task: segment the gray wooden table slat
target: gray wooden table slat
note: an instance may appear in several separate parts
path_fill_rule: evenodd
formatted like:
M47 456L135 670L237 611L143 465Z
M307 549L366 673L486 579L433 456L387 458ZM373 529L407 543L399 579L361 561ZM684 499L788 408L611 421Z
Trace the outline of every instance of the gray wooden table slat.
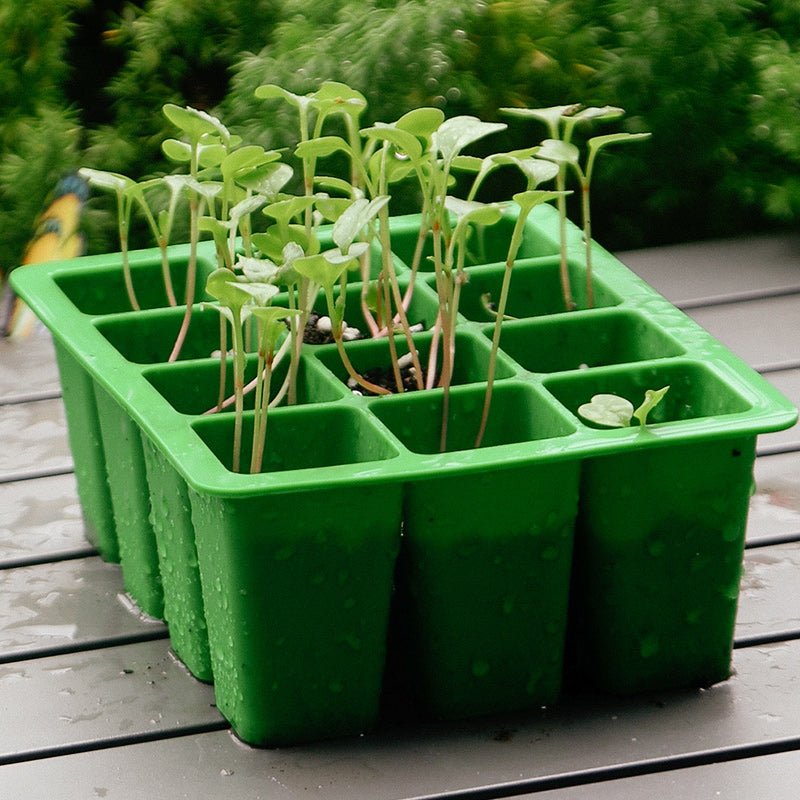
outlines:
M100 788L104 797L142 800L163 797L293 800L317 796L330 800L395 800L500 786L519 794L563 780L578 782L597 779L619 769L641 769L686 757L721 758L724 750L779 746L787 740L800 740L800 641L735 651L736 677L708 690L663 695L648 701L581 698L569 705L526 717L507 717L445 725L421 725L350 740L265 751L254 750L235 741L227 732L191 736L0 767L0 784L10 797L49 798L57 785L60 800L84 800ZM124 679L109 680L106 690L117 704ZM122 657L109 668L109 672L132 662ZM119 711L110 722L112 728L125 712ZM183 689L178 680L170 691ZM752 795L751 800L770 795Z
M88 553L89 545L85 538L82 513L77 496L74 473L66 474L0 484L0 568L33 560L54 560Z
M190 729L220 727L225 723L213 703L213 688L193 679L170 654L167 640L159 640L18 662L0 666L0 691L3 723L0 727L0 764L24 758L33 758L62 749L73 750L139 738L151 738ZM0 797L7 786L0 766Z
M736 637L739 642L768 636L785 638L800 637L800 541L785 544L755 548L746 551L736 624Z
M750 502L747 535L748 542L752 544L775 537L800 533L800 451L777 455L760 457L756 460L754 472L756 490Z
M800 288L800 234L757 236L731 240L690 243L618 253L619 259L675 304L706 302L711 298L757 292L769 292L791 288Z
M72 469L72 459L67 439L63 402L60 398L56 398L0 406L0 440L3 444L0 454L0 480L6 481L29 475L68 471Z
M0 403L16 402L22 399L33 396L60 394L60 385L51 336L45 330L38 328L30 337L17 340L11 340L0 337Z
M120 570L116 565L108 564L95 557L0 570L0 662L19 659L53 651L84 649L108 642L167 635L164 624L145 619L130 610L120 598L124 598Z
M800 294L788 296L693 309L688 312L699 324L751 366L760 369L774 364L797 363L800 359Z
M693 800L797 800L800 783L800 750L758 757L613 780L605 782L532 794L516 795L512 800L612 800L640 800L651 797L656 798L672 797Z

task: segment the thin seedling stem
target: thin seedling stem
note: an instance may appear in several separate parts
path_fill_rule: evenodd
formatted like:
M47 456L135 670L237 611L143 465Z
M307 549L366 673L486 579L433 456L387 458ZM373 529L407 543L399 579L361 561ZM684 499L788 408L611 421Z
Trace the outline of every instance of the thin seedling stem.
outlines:
M190 256L187 274L185 301L185 310L180 329L168 361L171 363L177 360L187 336L192 314L196 280L197 245L199 236L198 221L199 214L197 200L193 198L190 204L192 208L191 215L191 227Z
M515 255L510 255L506 263L502 284L493 334L491 351L489 361L485 397L479 429L474 444L475 448L480 448L487 427L493 393L493 387L496 371L496 362L502 328L502 322L505 315L505 310L507 302Z
M417 387L420 391L423 387L422 369L404 306L392 258L388 215L388 211L382 209L380 219L380 225L381 245L383 257L383 266L388 284L386 295L386 314L392 321L387 324L388 335L391 341L393 337L394 319L391 312L391 301L388 295L388 288L391 287L391 293L397 307L397 314L412 359ZM396 359L396 353L392 352L393 366ZM395 372L399 376L399 368L394 365ZM390 343L390 351L394 345Z
M167 247L167 243L163 236L158 238L158 243L161 253L162 274L166 293L169 305L174 308L177 304L177 300L174 291L171 274Z
M576 307L572 294L567 259L567 225L566 196L562 193L558 198L557 203L559 218L560 264L560 275L563 297L566 310L571 311ZM564 192L566 183L565 167L560 164L557 179L557 191Z
M244 398L244 355L242 347L241 315L239 311L233 310L233 321L232 326L234 357L234 384L235 406L234 435L232 463L232 472L240 472L242 430Z
M399 363L394 335L394 326L390 324L387 328L387 338L393 375L395 383L397 389L397 393L404 393L404 387ZM390 288L387 281L384 280L383 284L384 304L389 314L391 306Z
M583 232L585 249L586 282L587 304L588 308L594 308L594 294L592 264L591 229L590 206L589 186L588 181L583 180L581 187L581 197L583 224Z
M341 330L333 337L343 364L349 376L359 385L366 390L378 395L387 395L392 393L387 389L377 385L367 380L357 373L349 359L341 337Z

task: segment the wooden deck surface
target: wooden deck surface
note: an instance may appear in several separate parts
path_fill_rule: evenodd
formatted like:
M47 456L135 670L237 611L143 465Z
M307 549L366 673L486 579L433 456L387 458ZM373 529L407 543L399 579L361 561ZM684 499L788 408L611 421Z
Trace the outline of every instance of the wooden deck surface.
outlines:
M41 334L23 343L0 342L0 800L156 799L296 800L313 797L340 800L539 798L543 800L627 800L656 797L660 800L797 800L800 791L800 428L761 437L736 633L735 677L710 689L625 700L571 695L561 706L535 713L445 724L429 723L383 728L365 737L292 748L259 751L238 743L214 705L213 688L195 681L170 654L166 626L138 615L124 597L119 569L100 560L84 539L51 343ZM800 402L800 236L773 236L624 253L620 258L761 372L796 403Z

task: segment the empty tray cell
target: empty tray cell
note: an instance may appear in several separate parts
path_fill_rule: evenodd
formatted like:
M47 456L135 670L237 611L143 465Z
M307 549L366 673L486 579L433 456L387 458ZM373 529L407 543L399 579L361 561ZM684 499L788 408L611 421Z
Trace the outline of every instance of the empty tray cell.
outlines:
M481 446L488 447L566 436L575 431L575 426L541 394L529 386L509 383L494 386L488 424ZM411 451L424 454L440 452L444 392L437 390L426 392L413 392L401 397L382 398L371 405L371 410L401 441ZM446 452L473 449L480 424L486 391L477 387L463 387L451 391L447 421Z
M319 468L347 464L387 460L399 454L392 442L364 412L354 408L305 406L271 411L268 416L266 443L262 472L273 472ZM234 414L208 416L193 423L195 431L227 469L231 469L234 432ZM252 449L253 413L247 413L243 423L242 458L243 472L249 467Z
M395 385L391 370L389 343L385 338L351 342L347 347L347 353L356 371L361 375L376 383L383 384L394 391ZM482 338L478 338L466 333L456 334L456 346L452 385L457 385L481 382L486 380L490 354L490 343ZM337 349L332 346L317 350L314 355L345 384L349 379ZM427 371L432 336L428 334L415 334L414 340L423 370ZM515 373L507 360L498 355L495 378L500 379L511 377ZM396 334L394 339L399 358L408 353L406 338ZM441 347L436 367L437 375L441 369ZM415 386L413 378L409 378L408 384Z
M96 327L124 358L134 363L147 364L167 362L179 332L183 318L183 309L162 309L101 319L96 322ZM179 360L209 358L220 349L220 315L215 309L195 307L193 311L187 336L179 355ZM231 338L228 325L226 347L230 348Z
M566 312L561 286L559 261L555 259L518 261L513 268L505 315L515 318L527 318ZM505 268L497 266L486 268L474 268L469 271L469 281L463 286L459 311L468 319L480 322L493 322L495 318L493 310L499 301ZM587 308L584 266L579 262L570 261L568 265L573 296L578 309ZM594 282L594 308L613 306L620 304L621 298L595 277Z
M468 233L467 241L466 262L467 266L505 262L508 252L508 248L516 220L513 213L506 213L498 223L492 226L472 226ZM392 250L407 266L412 267L419 240L419 222L417 217L404 217L392 223ZM558 245L552 240L542 234L529 217L521 246L517 258L531 258L558 254ZM422 272L434 272L434 267L431 258L433 251L432 235L429 231L423 244L418 269Z
M686 352L678 342L638 312L607 309L598 309L588 313L577 312L570 315L523 322L508 322L503 325L501 349L529 372L548 373L678 356ZM487 336L492 337L493 327L485 330Z
M53 280L81 312L92 315L101 315L133 311L126 289L120 256L101 269L78 269L57 274ZM131 253L131 279L137 301L141 309L168 307L169 303L164 283L161 263L155 255L157 251L149 250L145 256ZM170 261L170 274L177 304L183 304L185 299L188 258L183 255L172 257ZM198 261L198 274L194 296L195 302L205 298L204 288L207 275L214 269L214 265L205 258Z
M218 358L200 361L183 362L155 367L145 371L145 377L168 402L180 413L194 415L203 414L215 408L218 402L221 377L220 363ZM345 395L346 389L328 373L306 359L301 359L298 369L296 405L337 400ZM289 366L288 354L273 370L269 394L273 399L281 389ZM232 359L228 358L224 373L225 387L223 395L226 403L222 413L234 411L234 402L227 402L233 395L233 370ZM252 354L247 357L244 382L246 387L256 378L257 358ZM252 388L244 397L244 408L253 409L255 392ZM286 405L286 394L281 402Z
M752 406L717 374L700 363L682 360L657 364L644 364L627 368L612 368L589 371L545 380L545 386L566 408L576 415L578 407L590 401L595 394L612 394L625 398L636 407L644 400L646 389L659 389L669 384L670 389L648 417L648 424L682 421L708 417L715 417L747 411Z

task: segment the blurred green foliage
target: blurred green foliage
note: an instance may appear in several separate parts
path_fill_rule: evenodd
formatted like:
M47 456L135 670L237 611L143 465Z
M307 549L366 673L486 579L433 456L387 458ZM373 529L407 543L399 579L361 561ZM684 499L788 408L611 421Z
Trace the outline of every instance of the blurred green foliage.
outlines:
M46 196L63 174L81 165L127 173L137 179L169 170L158 145L169 130L159 108L168 101L216 111L243 138L271 146L290 146L296 125L286 110L253 98L255 86L275 82L295 92L313 91L325 79L341 80L364 92L370 102L368 121L391 121L416 105L437 105L449 115L467 113L494 120L502 106L543 106L575 102L619 105L626 109L625 130L653 132L646 144L604 152L595 180L595 231L602 242L616 248L753 231L778 223L794 223L800 213L800 21L795 0L444 0L317 0L137 0L5 0L0 9L0 76L4 100L0 134L0 267L18 262ZM537 142L546 132L514 119L498 147L518 147ZM96 230L95 249L111 245L101 226ZM99 209L108 198L92 200Z

